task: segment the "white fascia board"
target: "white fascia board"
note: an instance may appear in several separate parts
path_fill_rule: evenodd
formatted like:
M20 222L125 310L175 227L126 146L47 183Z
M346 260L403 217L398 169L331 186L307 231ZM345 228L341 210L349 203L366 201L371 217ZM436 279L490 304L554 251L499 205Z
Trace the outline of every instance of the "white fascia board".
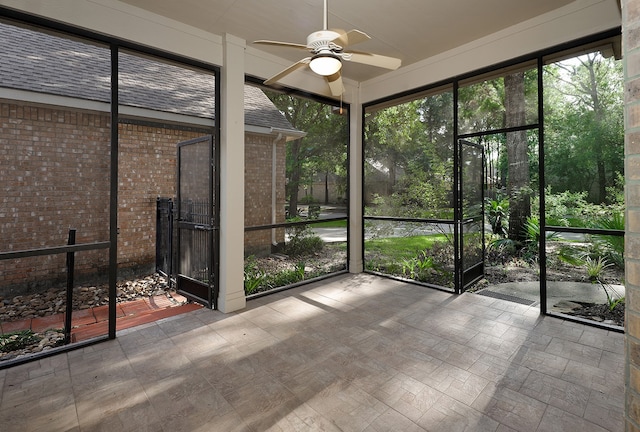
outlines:
M209 127L215 127L215 119L210 119L180 114L166 112L135 107L120 105L118 109L120 116L140 118L150 121L164 121L170 123L177 123L185 125L189 125Z
M615 0L578 0L568 5L456 48L375 78L361 83L361 100L365 103L448 79L453 77L496 64L530 53L538 51L600 32L615 28L621 25L620 11Z
M86 110L110 113L110 104L105 102L96 101L48 94L7 88L0 88L0 98L5 99L38 104L49 105L67 108Z
M286 138L286 141L289 141L305 137L308 133L300 131L286 129L258 126L245 124L245 132L250 133L265 135L276 135L280 134Z
M0 98L4 99L71 109L87 110L106 113L110 113L111 105L108 103L55 95L12 89L0 88ZM124 117L133 117L149 121L162 121L170 123L178 123L184 125L211 127L215 127L215 121L216 120L166 112L142 108L120 105L118 110L120 115Z
M116 0L31 0L27 2L23 0L0 0L0 5L60 22L136 43L215 65L223 65L222 41L221 37L165 17L141 9Z

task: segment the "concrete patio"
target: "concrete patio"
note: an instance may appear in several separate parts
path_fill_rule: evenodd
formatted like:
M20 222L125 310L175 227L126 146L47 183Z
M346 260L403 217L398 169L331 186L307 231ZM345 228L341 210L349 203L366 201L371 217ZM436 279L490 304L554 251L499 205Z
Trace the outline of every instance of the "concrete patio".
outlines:
M550 317L539 317L538 308L472 294L454 295L396 281L363 274L343 276L250 301L246 310L230 314L201 309L118 332L115 340L0 371L0 430L5 431L301 431L623 431L624 398L624 335Z

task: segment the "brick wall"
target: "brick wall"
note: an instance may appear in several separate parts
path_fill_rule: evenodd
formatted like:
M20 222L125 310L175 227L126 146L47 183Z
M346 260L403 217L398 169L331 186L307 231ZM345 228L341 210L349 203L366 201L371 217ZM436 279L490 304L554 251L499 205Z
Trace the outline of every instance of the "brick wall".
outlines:
M0 210L0 236L2 240L2 252L66 245L69 227L77 229L76 243L109 241L110 135L109 114L39 105L21 105L12 101L0 100L0 182L3 186ZM153 271L155 258L156 197L175 195L176 143L203 135L202 132L134 124L121 124L119 128L119 226L118 263L124 275L129 268L139 273ZM28 292L64 281L66 277L64 254L42 257L0 261L0 293ZM98 275L105 276L108 263L108 250L76 253L76 273L80 280Z
M14 101L0 100L0 181L3 191L0 201L0 251L13 251L65 245L69 228L77 229L77 243L109 241L110 137L109 114L33 104L19 104ZM154 271L156 232L156 197L175 197L177 143L202 136L204 132L184 127L159 126L138 122L119 124L119 133L118 260L120 275L142 274ZM246 175L245 222L247 226L271 223L272 150L275 137L246 133ZM66 277L65 258L63 254L14 260L0 261L0 296L35 290L64 282ZM108 264L108 249L76 253L76 273L79 280L99 275L106 279ZM285 142L280 140L277 144L277 222L284 222L285 189ZM246 247L254 253L270 253L271 229L247 234L245 238ZM283 230L278 230L277 241L284 240Z
M286 144L284 140L280 140L274 143L276 137L251 134L246 134L245 139L246 143L245 150L245 227L272 224L272 190L273 146L276 145L276 183L275 187L276 195L276 223L281 223L285 221L285 182ZM245 232L245 256L252 255L263 255L271 253L272 229ZM278 229L275 236L275 241L281 243L284 239L284 230Z
M19 105L10 101L0 100L0 183L3 187L0 202L0 235L3 251L19 250L66 245L69 227L77 229L77 243L108 241L109 151L109 118L101 113L89 112L76 112L63 109L32 105ZM64 255L5 261L0 261L0 286L14 287L25 283L31 286L44 285L66 276ZM109 253L103 251L77 253L76 268L80 275L104 265Z
M640 431L640 0L623 0L622 4L623 16L623 56L625 75L625 168L626 190L626 222L625 249L626 283L626 353L627 357L626 374L626 401L625 418L627 431Z
M120 268L131 269L135 273L146 273L153 272L155 267L156 229L156 197L174 197L176 193L176 179L177 143L203 136L202 132L134 124L119 124L119 168L118 225L119 229L118 260Z

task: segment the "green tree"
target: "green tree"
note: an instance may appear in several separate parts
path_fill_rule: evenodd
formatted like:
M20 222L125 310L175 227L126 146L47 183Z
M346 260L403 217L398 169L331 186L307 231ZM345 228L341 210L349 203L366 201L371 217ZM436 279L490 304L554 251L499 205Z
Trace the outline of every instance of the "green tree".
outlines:
M607 196L607 189L615 185L615 180L623 171L624 151L622 85L622 64L611 58L604 58L598 53L591 53L545 67L545 124L546 180L554 191L588 192L590 201L600 203L607 203L614 198Z
M433 217L438 210L451 204L452 184L452 125L453 121L452 92L445 92L379 110L373 113L368 113L365 123L365 159L369 168L365 171L365 188L372 187L373 179L378 179L384 175L386 180L384 188L378 188L377 193L381 196L377 203L384 199L385 208L377 210L391 216Z
M333 172L343 176L342 182L346 185L346 144L348 140L347 122L345 116L335 114L332 106L300 97L269 91L264 92L285 116L293 127L308 134L304 137L288 142L287 149L286 175L288 180L286 193L289 208L295 210L298 204L298 192L301 186L311 184L315 174Z

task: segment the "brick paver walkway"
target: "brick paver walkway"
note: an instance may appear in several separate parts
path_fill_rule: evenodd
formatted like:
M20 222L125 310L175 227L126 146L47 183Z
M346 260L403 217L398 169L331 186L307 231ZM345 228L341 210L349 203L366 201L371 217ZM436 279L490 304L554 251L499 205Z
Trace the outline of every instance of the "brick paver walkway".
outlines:
M173 301L164 295L160 295L116 304L116 329L121 330L152 322L164 318L177 315L202 308L202 306L194 303L180 304L187 300L178 294L173 294ZM72 341L77 342L108 334L108 305L104 305L82 310L74 310L72 316ZM35 332L40 332L53 328L64 328L64 314L57 314L48 316L8 322L0 322L0 334L29 329Z

